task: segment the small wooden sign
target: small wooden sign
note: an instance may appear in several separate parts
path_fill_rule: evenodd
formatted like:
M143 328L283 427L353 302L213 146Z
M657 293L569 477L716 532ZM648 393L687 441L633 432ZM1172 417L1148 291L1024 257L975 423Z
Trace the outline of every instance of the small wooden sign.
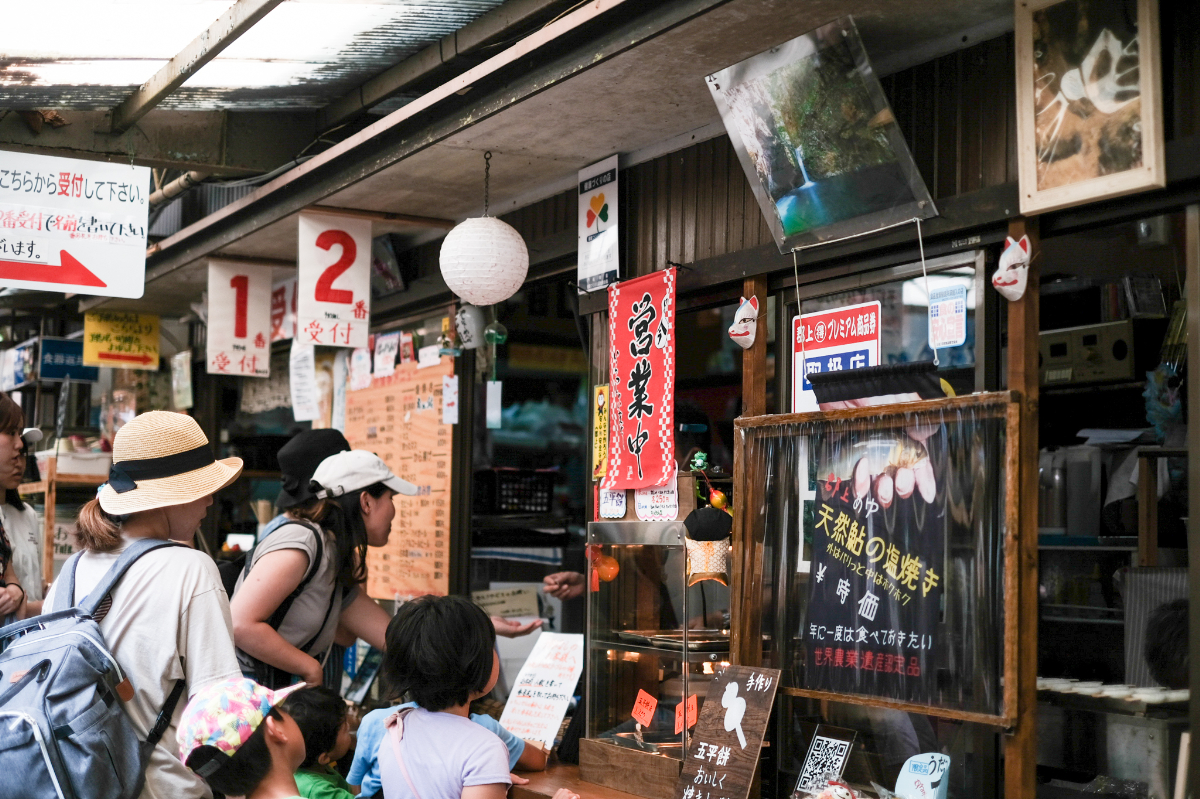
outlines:
M746 799L749 795L780 676L779 670L730 665L715 676L709 686L674 795L675 799Z

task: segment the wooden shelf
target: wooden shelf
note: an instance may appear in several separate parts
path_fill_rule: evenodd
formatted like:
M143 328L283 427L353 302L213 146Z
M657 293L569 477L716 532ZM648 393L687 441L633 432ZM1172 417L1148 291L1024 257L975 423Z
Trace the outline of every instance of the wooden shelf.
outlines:
M96 487L107 481L107 475L64 474L56 474L55 483L60 487ZM18 492L22 494L32 494L45 493L49 486L49 481L43 480L35 482L18 485Z

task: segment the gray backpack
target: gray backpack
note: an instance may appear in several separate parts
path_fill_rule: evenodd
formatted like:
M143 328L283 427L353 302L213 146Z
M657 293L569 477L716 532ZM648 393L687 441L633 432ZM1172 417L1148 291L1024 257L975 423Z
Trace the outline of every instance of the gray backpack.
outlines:
M55 592L54 607L46 614L0 628L0 775L0 799L133 799L141 793L149 755L169 725L175 707L186 685L182 679L176 683L146 741L140 741L121 704L134 696L133 687L105 643L95 616L106 598L134 561L151 550L176 544L156 539L141 539L130 545L87 597L74 607L76 554L64 565L62 577L67 579Z

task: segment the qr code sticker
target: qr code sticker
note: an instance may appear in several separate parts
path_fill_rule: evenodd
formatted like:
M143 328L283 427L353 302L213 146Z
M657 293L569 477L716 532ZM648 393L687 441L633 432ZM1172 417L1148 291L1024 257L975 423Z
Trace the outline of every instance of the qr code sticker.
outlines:
M809 748L796 788L794 795L802 795L806 792L814 792L824 787L824 783L829 777L840 778L848 756L851 743L847 741L816 735Z

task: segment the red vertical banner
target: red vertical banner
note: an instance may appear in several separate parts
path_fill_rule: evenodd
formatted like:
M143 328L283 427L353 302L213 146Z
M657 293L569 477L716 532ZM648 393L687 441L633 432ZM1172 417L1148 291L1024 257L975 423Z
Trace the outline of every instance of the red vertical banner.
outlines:
M641 488L662 485L674 477L675 309L676 271L671 269L609 286L610 368L610 422L608 468L602 486L606 489Z

